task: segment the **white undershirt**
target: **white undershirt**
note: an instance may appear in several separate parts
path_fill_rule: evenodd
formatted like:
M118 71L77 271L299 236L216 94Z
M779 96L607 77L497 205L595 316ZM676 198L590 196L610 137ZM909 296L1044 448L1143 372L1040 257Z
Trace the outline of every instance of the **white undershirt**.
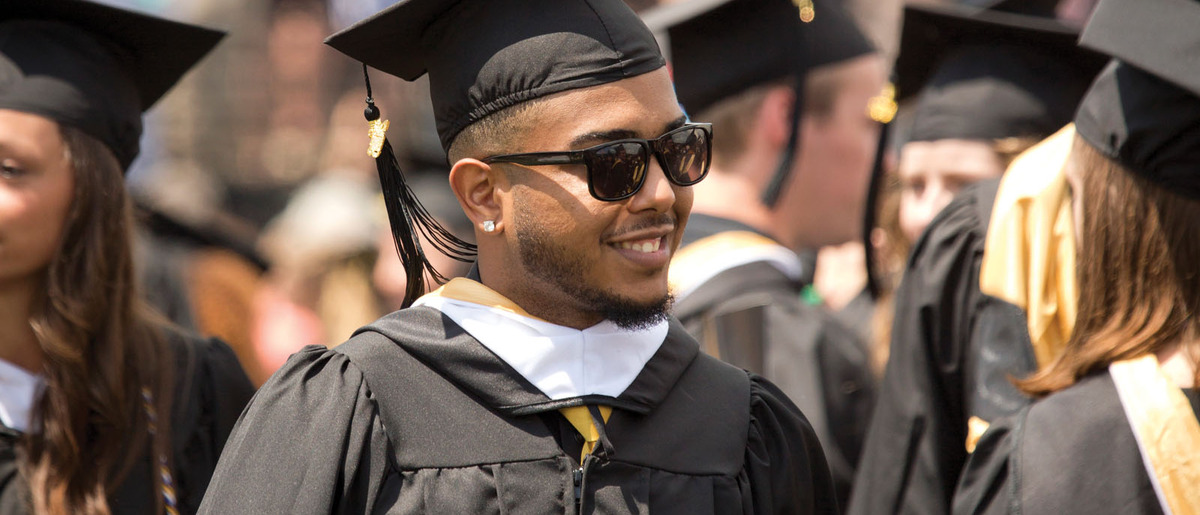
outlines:
M43 389L44 381L40 375L33 374L19 367L4 360L0 360L0 423L7 427L22 432L28 432L31 425L32 411L35 401Z
M646 329L634 331L626 330L607 320L586 329L578 330L523 316L502 309L445 297L427 295L415 301L414 306L429 306L441 311L553 400L595 394L617 397L630 385L662 344L668 331L668 323L663 321Z

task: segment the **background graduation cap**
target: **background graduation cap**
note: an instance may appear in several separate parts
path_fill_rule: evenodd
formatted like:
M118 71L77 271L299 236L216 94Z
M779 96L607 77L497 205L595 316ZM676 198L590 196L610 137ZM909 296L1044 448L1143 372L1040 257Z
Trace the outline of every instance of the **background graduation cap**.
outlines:
M1116 57L1095 81L1080 106L1076 119L1077 134L1104 154L1136 173L1176 193L1200 200L1200 28L1200 2L1193 0L1140 0L1136 2L1101 0L1085 29L1079 44Z
M369 66L410 81L428 73L434 112L443 149L448 150L462 129L507 107L555 93L618 81L659 69L665 64L651 33L621 0L404 0L326 39L327 44L364 64L364 75ZM376 161L393 235L408 278L405 307L425 292L425 272L438 282L445 279L426 259L418 235L423 235L440 251L460 261L470 261L476 249L441 226L421 204L407 183L383 134L387 127L373 101L367 78L367 114L372 140L371 152Z
M162 96L224 36L222 32L82 0L5 0L0 6L0 108L36 114L79 129L108 145L125 170L139 152L138 141L142 131L141 114Z
M798 143L799 122L804 104L804 79L811 68L840 62L875 51L837 0L816 0L807 4L788 0L694 0L669 4L645 13L643 18L651 29L658 34L669 57L678 99L688 113L699 113L717 102L757 85L780 79L791 79L795 93L788 144L777 170L762 197L764 204L774 206L790 174Z
M1053 19L1053 3L1037 0L1012 1L993 3L991 10L955 5L905 7L900 51L896 65L896 90L898 102L918 96L909 141L930 141L949 138L987 140L1018 136L1045 137L1071 121L1075 109L1087 86L1107 60L1104 56L1077 46L1078 30Z

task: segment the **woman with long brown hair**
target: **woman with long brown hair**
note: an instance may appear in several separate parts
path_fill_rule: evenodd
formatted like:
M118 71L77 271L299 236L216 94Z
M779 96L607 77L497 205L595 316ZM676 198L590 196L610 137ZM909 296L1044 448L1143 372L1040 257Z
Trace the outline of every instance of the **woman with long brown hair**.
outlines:
M170 329L143 304L134 281L131 208L122 177L138 151L142 113L221 38L220 33L79 0L9 0L0 9L0 514L190 513L197 508L224 441L252 389L229 348L216 340L199 340Z
M1076 117L1077 135L1065 171L1072 188L1078 237L1078 311L1074 328L1061 356L1017 386L1039 401L1010 418L994 423L979 443L960 481L954 507L955 513L1200 513L1200 390L1200 224L1200 69L1188 48L1200 46L1200 2L1145 1L1134 4L1102 0L1080 42L1118 58L1095 80Z

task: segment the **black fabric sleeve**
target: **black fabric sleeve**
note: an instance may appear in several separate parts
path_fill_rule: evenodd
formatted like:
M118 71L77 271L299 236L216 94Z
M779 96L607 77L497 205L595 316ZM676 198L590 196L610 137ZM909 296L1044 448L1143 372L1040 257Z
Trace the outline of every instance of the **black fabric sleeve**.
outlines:
M837 514L838 510L834 483L820 444L809 422L795 405L773 384L759 376L751 374L751 387L750 426L744 465L752 490L755 514Z
M185 362L183 375L177 379L177 395L174 412L174 461L179 508L182 513L195 513L202 499L223 448L238 418L254 393L254 389L231 348L219 339L189 339L182 349L186 354L178 357Z
M26 501L25 492L27 488L20 476L17 463L16 448L18 444L19 434L15 431L0 424L0 514L13 515L25 513Z
M981 437L962 472L953 500L953 514L958 515L977 514L1000 515L1016 512L1016 489L1019 485L1016 480L1014 460L1018 458L1016 451L1028 409L1028 407L1011 416L1002 418L991 424L987 432Z
M979 273L987 221L981 219L974 195L960 194L934 219L914 248L896 297L890 357L867 434L848 512L853 514L948 513L955 483L967 456L965 448L966 424L964 412L964 355L969 347L972 313L979 298Z
M360 371L343 355L319 346L309 346L296 353L255 395L230 436L200 511L207 514L276 514L365 513L371 511L390 466L390 448L373 399Z

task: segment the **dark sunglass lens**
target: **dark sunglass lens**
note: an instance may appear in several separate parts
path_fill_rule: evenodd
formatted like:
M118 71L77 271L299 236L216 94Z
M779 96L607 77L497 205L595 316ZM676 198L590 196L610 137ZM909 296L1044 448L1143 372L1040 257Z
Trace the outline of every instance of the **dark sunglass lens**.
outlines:
M683 185L690 185L699 182L707 171L709 154L709 140L707 132L699 127L692 127L670 133L659 143L662 156L666 163L666 170L677 183Z
M646 173L648 160L645 146L636 142L617 142L597 148L591 157L590 172L591 187L596 196L605 200L613 200L627 197L636 192L644 180Z

